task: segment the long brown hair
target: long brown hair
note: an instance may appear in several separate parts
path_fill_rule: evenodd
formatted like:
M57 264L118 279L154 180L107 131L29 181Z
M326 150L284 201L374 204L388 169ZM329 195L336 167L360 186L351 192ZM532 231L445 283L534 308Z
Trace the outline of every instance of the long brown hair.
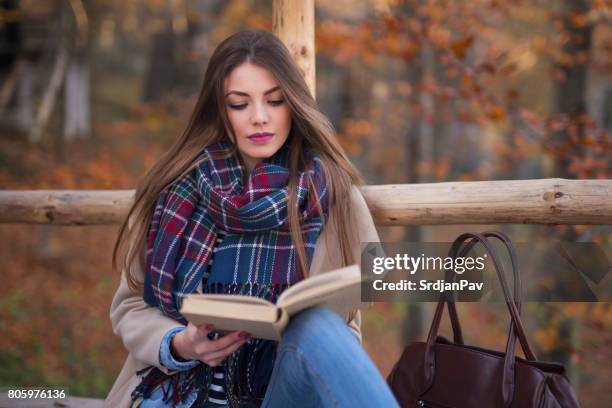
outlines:
M246 62L266 68L275 76L290 108L292 124L288 139L290 146L289 217L291 234L302 270L308 276L308 263L301 235L296 197L297 174L305 165L305 150L310 149L321 158L329 192L329 219L334 220L340 246L343 266L358 261L351 258L349 225L351 213L349 196L352 185L363 183L359 173L347 158L336 138L335 130L325 115L321 113L288 49L275 35L262 30L245 30L232 35L219 44L210 59L198 99L185 130L144 176L137 185L134 202L121 226L113 251L113 267L116 271L119 250L127 241L128 250L123 259L128 286L134 291L141 289L143 284L133 273L130 266L143 248L155 206L161 192L181 176L192 169L199 154L207 146L221 140L229 140L231 126L225 109L224 80L233 69ZM237 154L235 147L229 154Z

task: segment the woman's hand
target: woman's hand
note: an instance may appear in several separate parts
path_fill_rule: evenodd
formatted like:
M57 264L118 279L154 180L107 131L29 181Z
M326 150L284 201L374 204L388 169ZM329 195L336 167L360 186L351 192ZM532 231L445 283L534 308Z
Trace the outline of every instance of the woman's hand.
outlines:
M189 322L185 330L176 334L173 338L171 344L171 349L173 353L186 360L199 360L212 367L218 366L222 360L236 350L242 345L251 337L248 333L241 331L231 332L216 340L208 340L208 334L215 328L211 325L205 325L197 326Z

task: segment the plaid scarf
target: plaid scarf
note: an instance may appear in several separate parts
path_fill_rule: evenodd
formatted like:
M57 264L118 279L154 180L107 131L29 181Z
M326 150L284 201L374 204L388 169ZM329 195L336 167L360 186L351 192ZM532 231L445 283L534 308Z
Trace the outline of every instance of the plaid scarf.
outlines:
M288 212L289 151L287 143L273 156L255 165L244 187L243 182L243 168L234 155L228 155L231 147L225 142L219 142L205 148L196 160L196 167L161 193L154 212L149 231L145 270L144 299L149 305L159 308L162 313L184 324L188 321L178 313L183 300L188 294L196 292L201 283L204 293L230 293L264 297L274 302L283 290L304 278L295 247L290 235ZM273 342L254 338L226 359L226 389L231 406L238 406L240 399L250 398L252 402L263 396L271 372L275 351ZM299 172L296 191L302 237L309 265L312 259L316 241L327 218L328 194L320 159L308 153L306 170ZM211 378L210 366L199 364L194 369L169 376L155 367L148 367L138 373L145 378L132 394L133 399L140 397L148 398L157 385L169 382L173 391L171 397L175 403L181 401L190 393L198 388L198 402L205 401ZM220 230L225 235L218 249L210 272L208 266ZM317 203L324 210L321 215ZM310 186L310 180L314 186L314 192Z

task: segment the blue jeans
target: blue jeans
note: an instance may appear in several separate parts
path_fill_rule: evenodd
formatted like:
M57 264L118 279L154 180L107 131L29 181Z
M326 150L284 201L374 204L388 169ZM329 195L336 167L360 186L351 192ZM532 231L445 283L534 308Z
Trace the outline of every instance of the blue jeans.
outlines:
M390 408L399 406L380 373L347 325L339 315L325 308L309 308L292 318L280 342L272 375L261 408L351 407ZM228 407L207 401L203 408L224 408Z
M308 309L292 318L284 333L278 348L276 361L263 403L262 408L280 408L293 407L297 408L316 407L400 407L382 376L354 335L340 316L326 308L317 307Z

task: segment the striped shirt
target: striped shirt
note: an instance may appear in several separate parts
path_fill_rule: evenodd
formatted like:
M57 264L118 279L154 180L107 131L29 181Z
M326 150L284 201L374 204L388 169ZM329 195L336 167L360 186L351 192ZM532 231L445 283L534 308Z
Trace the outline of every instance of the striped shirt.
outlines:
M212 369L213 375L212 381L208 393L208 401L220 405L228 405L228 404L224 382L224 368L222 364L217 366ZM207 279L210 273L217 249L222 241L225 234L219 230L217 237L216 243L206 271L202 283L203 284L205 279ZM219 333L214 333L213 339L217 339L219 337ZM200 288L200 294L202 291Z
M209 389L208 396L208 401L217 404L224 405L228 404L226 393L224 386L224 375L222 366L216 366L213 371L213 377L212 382Z

